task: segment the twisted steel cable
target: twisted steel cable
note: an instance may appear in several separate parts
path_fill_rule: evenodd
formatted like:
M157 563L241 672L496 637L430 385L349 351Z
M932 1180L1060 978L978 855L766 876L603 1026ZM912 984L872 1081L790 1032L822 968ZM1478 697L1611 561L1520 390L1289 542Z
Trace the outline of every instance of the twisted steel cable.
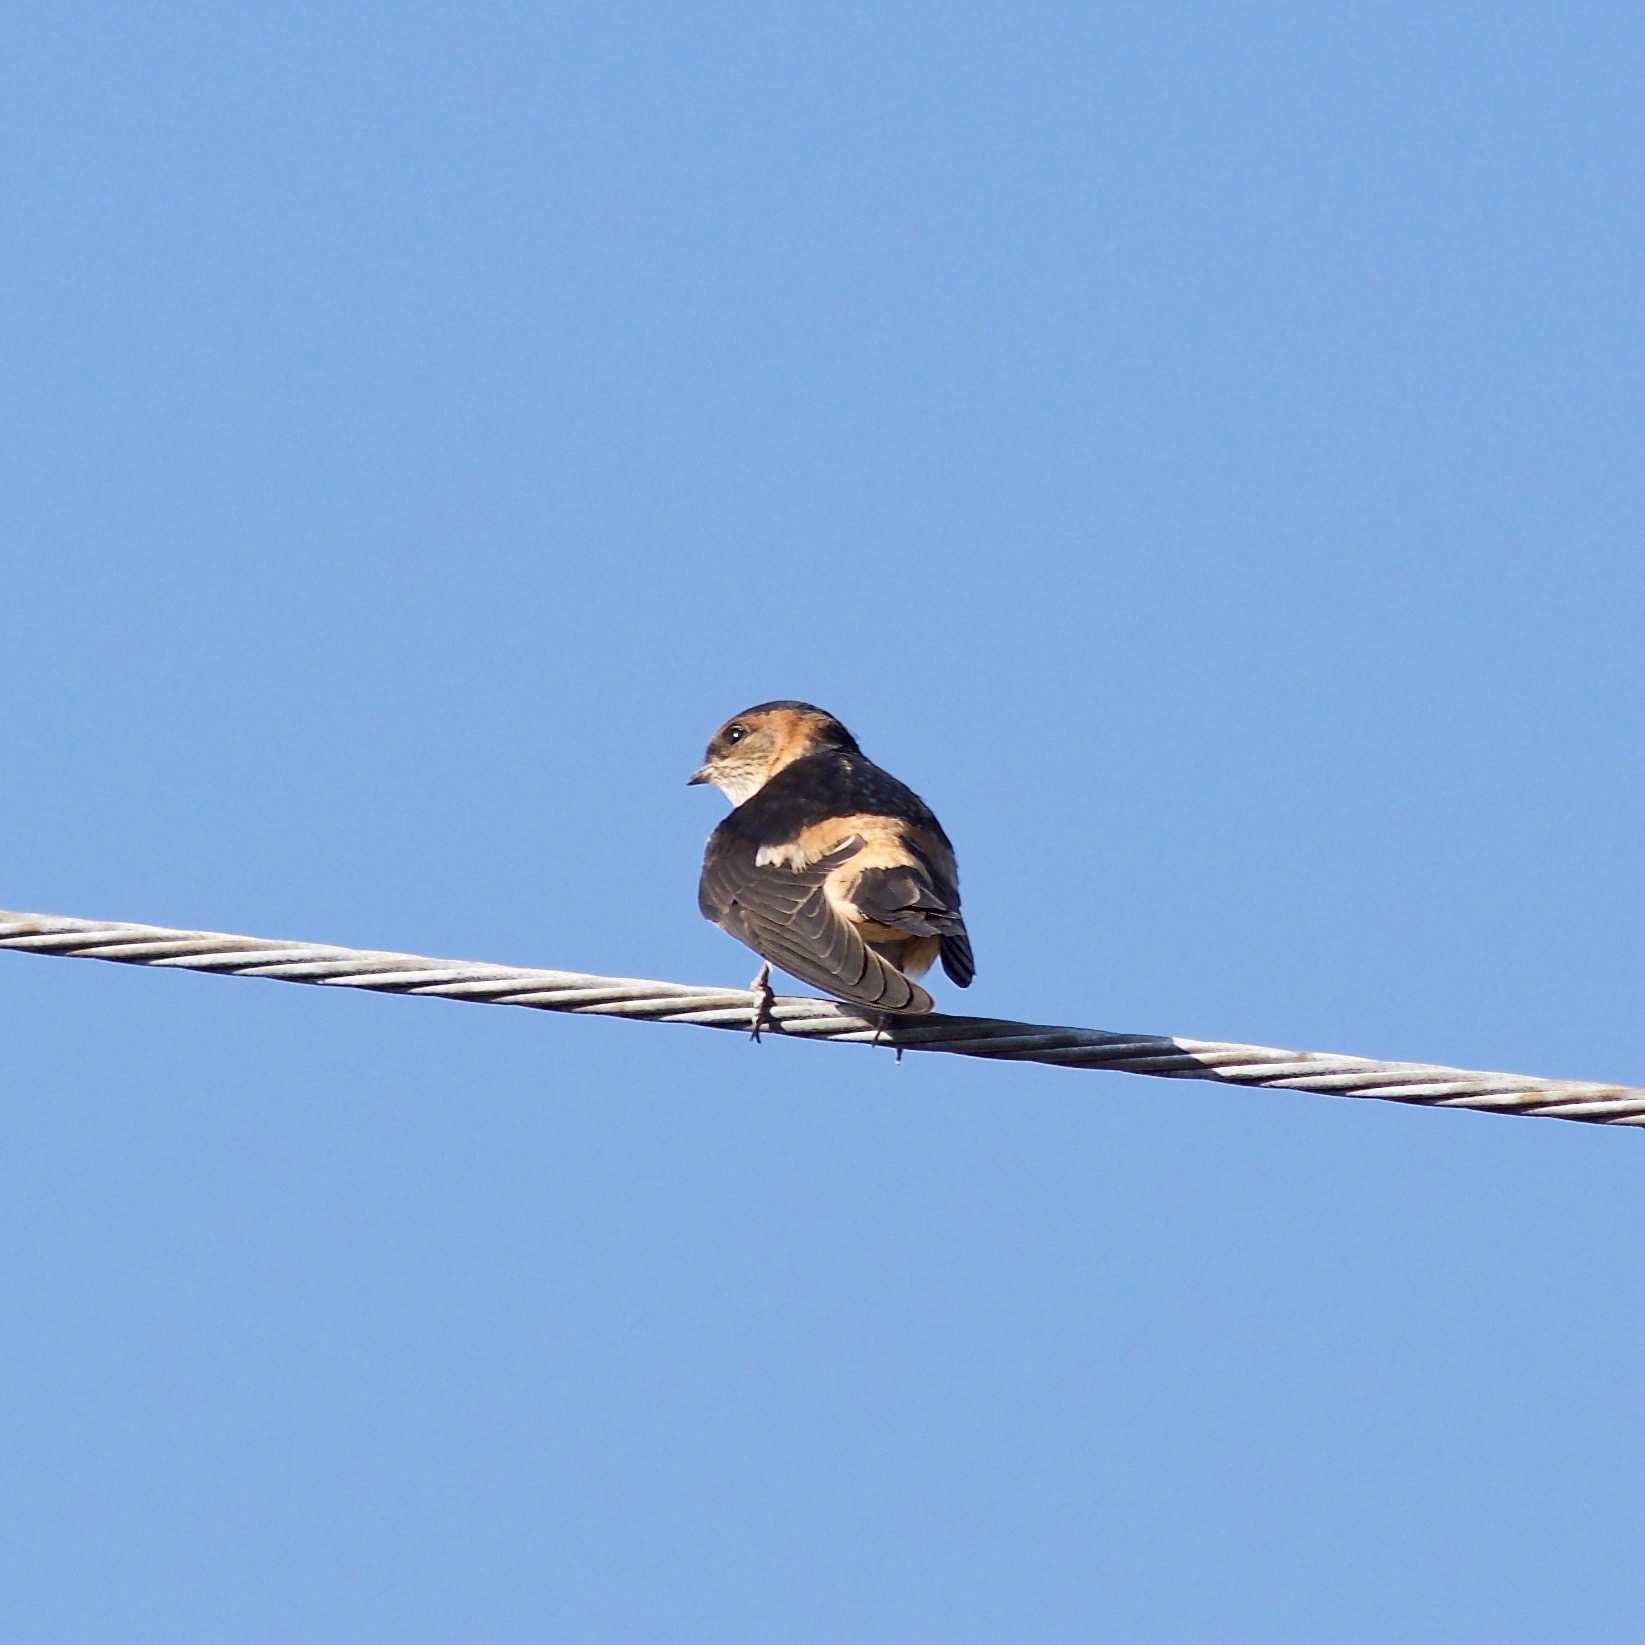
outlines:
M896 1048L1237 1084L1620 1125L1645 1126L1645 1087L1553 1079L1327 1053L936 1014L883 1024L840 1003L781 996L770 1007L771 1027L786 1036L892 1046ZM589 1014L747 1031L757 996L742 990L443 959L409 954L60 916L0 911L0 949Z

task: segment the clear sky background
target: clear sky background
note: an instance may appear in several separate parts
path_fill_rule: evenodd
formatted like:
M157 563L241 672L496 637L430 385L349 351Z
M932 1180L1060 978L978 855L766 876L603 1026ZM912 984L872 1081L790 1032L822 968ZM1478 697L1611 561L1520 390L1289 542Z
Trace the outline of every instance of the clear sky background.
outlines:
M10 14L0 90L4 166L0 906L741 986L753 959L695 912L699 850L724 801L682 783L720 719L771 695L820 701L935 805L959 848L980 976L945 1009L1640 1082L1645 583L1645 25L1636 6L756 5L107 6L68 2ZM811 1045L0 955L4 1135L0 1153L0 1636L15 1641L1530 1640L1635 1638L1645 1598L1645 1137L1625 1131Z

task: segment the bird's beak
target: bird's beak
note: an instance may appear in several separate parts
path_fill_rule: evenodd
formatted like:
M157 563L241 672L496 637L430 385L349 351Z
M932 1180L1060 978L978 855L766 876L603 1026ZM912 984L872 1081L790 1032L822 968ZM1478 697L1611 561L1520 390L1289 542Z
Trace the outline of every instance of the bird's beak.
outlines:
M701 767L687 779L687 786L704 784L710 781L706 767Z

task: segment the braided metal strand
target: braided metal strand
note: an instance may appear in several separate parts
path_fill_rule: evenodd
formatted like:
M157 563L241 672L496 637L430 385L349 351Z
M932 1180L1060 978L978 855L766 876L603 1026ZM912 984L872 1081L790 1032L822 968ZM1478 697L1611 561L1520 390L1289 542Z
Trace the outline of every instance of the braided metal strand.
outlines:
M1479 1071L1324 1053L936 1014L897 1020L888 1028L845 1005L823 1000L781 996L772 1004L771 1023L786 1036L894 1046L904 1049L1266 1087L1621 1125L1645 1126L1645 1088ZM749 991L510 966L219 933L0 911L0 949L418 995L746 1031L756 997Z

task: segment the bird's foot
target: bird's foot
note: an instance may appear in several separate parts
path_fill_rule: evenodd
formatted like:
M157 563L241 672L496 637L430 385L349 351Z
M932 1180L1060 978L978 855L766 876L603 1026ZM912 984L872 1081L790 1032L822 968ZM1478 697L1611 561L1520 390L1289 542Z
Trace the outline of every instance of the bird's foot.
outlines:
M876 1018L876 1031L871 1046L877 1048L886 1036L888 1029L895 1023L891 1013L877 1013ZM903 1057L903 1047L892 1042L892 1048L895 1054L895 1059L899 1064Z
M760 1043L762 1029L769 1025L771 1020L770 1014L775 995L769 981L770 964L763 964L759 972L749 985L751 991L758 996L751 1018L751 1041Z

